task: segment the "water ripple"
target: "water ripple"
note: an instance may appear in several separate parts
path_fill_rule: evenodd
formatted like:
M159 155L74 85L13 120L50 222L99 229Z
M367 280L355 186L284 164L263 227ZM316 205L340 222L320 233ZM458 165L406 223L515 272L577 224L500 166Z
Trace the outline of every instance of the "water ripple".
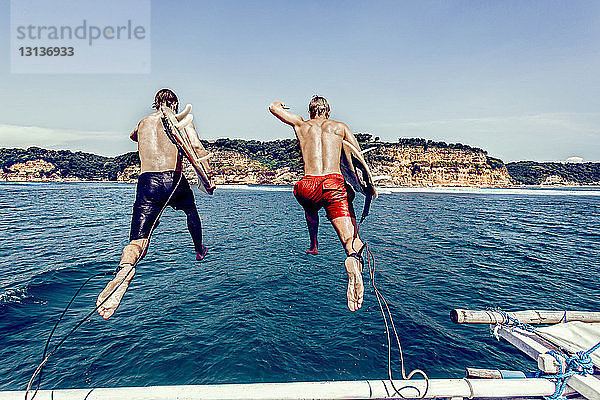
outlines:
M205 261L197 263L183 215L168 208L152 240L151 248L114 319L105 322L96 316L82 326L48 364L44 387L77 387L373 379L387 376L385 327L368 279L364 307L354 315L345 309L344 252L324 216L320 228L320 256L302 254L309 243L302 212L289 189L265 190L241 188L220 188L213 197L196 196L209 253ZM423 368L433 377L461 377L465 366L532 370L535 366L511 347L490 337L486 327L455 326L447 317L451 308L566 309L598 310L600 303L596 262L600 255L600 198L595 194L528 191L398 193L382 195L375 203L362 231L377 258L376 282L388 301L403 342L408 368ZM115 268L127 239L135 185L111 184L7 185L0 185L0 262L5 272L0 281L0 390L21 390L38 362L49 327L81 283L91 274ZM62 335L91 308L105 281L100 277L81 293L57 334ZM393 364L398 374L397 355Z

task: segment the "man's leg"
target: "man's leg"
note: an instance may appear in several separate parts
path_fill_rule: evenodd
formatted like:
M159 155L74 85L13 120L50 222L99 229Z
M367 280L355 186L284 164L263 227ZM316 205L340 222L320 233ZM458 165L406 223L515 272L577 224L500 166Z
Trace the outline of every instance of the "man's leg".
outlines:
M203 245L201 221L195 203L193 193L185 177L182 177L182 179L173 200L171 202L172 207L185 212L187 219L187 227L193 241L196 254L196 260L199 261L203 260L207 253L207 248Z
M187 218L187 224L188 230L193 240L196 253L196 257L197 261L201 261L205 257L207 253L207 248L203 245L202 240L202 230L201 223L199 215L195 206L193 208L187 209L185 211Z
M157 223L167 195L162 184L164 180L164 174L147 172L139 175L136 193L136 200L134 204L130 230L130 242L123 250L116 276L108 283L97 299L98 312L105 319L110 318L118 307L135 274L134 266L143 258L147 251L150 236Z
M148 245L148 239L138 239L132 241L124 248L119 266L120 268L115 277L107 284L105 288L98 297L96 304L98 307L98 313L105 319L110 318L114 313L118 307L129 285L135 274L135 270L134 266L145 253Z
M317 237L319 222L319 218L318 213L310 213L305 210L305 216L308 227L309 234L310 238L310 249L305 251L306 254L310 254L317 255L318 253L318 242Z
M310 248L304 253L316 255L318 252L318 241L317 237L319 221L318 211L321 207L318 200L322 195L321 178L305 176L294 186L294 195L299 204L303 207L310 237Z
M331 220L331 221L348 256L345 261L345 266L348 276L348 286L347 293L348 307L351 311L355 311L362 307L364 292L364 287L362 277L362 264L358 252L363 248L363 243L359 237L356 227L356 219L349 217L339 217Z

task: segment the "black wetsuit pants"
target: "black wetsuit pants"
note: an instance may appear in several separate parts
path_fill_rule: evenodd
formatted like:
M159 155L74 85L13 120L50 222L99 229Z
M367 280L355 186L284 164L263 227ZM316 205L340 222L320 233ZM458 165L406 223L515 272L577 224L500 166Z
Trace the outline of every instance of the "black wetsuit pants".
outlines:
M167 205L186 213L188 229L191 235L197 252L202 252L202 230L200 220L194 200L193 193L186 178L180 172L170 171L163 172L147 172L140 175L138 179L136 198L133 208L133 213L130 234L130 240L148 238L152 231L156 226L161 213Z

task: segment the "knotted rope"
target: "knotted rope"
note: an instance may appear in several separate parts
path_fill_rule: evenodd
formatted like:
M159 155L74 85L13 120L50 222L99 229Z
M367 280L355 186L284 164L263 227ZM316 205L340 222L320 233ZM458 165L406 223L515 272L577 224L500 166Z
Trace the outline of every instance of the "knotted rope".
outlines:
M550 379L554 381L556 386L555 393L549 396L545 396L544 399L549 400L566 400L563 394L567 385L568 379L574 375L579 375L583 376L594 373L594 365L590 355L595 351L600 348L600 341L587 351L580 351L570 356L564 351L551 350L545 353L550 355L556 360L559 367L559 372L555 374L545 374L539 370L536 376L542 378ZM492 311L500 313L503 317L503 321L498 324L516 328L537 334L536 330L532 325L521 322L507 313L498 308ZM566 311L565 313L565 322L566 320Z
M499 313L503 316L503 321L498 324L508 326L512 328L516 328L530 332L534 333L535 329L532 325L525 323L520 322L517 318L511 316L506 312L499 308L490 310Z
M594 365L590 356L594 351L600 348L600 342L587 351L580 351L571 356L569 356L560 351L552 350L546 353L551 355L557 362L559 366L559 372L556 374L544 374L538 373L538 377L539 377L555 380L556 389L554 394L545 397L546 400L561 400L566 399L563 395L568 379L575 374L583 376L594 373Z

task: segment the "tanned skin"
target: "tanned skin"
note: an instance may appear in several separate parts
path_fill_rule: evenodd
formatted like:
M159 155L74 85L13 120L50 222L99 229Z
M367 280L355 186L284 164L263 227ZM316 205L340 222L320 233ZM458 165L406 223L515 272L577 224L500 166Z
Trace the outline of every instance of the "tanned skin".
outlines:
M311 119L305 121L301 116L287 111L287 107L281 101L275 101L269 107L269 111L283 122L293 127L295 133L298 139L303 159L305 175L325 175L335 173L341 173L340 166L340 160L342 148L342 140L346 140L360 150L358 142L346 124L329 119L329 115L318 115ZM348 276L347 303L349 309L353 312L361 308L363 302L364 288L362 277L362 266L356 258L348 257L345 262L346 269ZM347 217L340 217L330 220L345 250L347 255L357 252L363 247L363 243L359 237L355 218ZM318 215L305 213L306 220L311 238L311 248L307 253L316 254L317 250L316 234L318 227Z
M138 143L138 150L141 163L141 173L148 172L159 172L176 170L179 163L179 153L177 148L170 140L166 134L161 121L162 113L158 111L143 118L138 124L135 130L131 133L130 138ZM103 305L98 308L98 313L105 319L111 318L119 305L135 274L134 266L147 250L148 238L132 240L123 250L120 264L121 268L115 277L106 286L98 297L96 304L100 305L118 285L118 288ZM192 124L184 129L195 152L200 158L208 153L201 143L195 129ZM207 160L202 160L202 164L207 172L211 170ZM172 109L176 113L176 103ZM167 104L160 104L161 107Z

